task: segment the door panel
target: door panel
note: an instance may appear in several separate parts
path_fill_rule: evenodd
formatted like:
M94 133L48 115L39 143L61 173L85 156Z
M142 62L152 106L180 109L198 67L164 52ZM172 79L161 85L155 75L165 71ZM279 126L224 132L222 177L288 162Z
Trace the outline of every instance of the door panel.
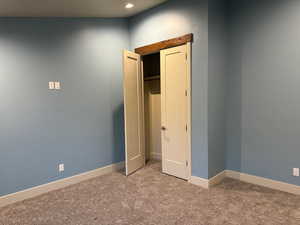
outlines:
M126 162L126 176L134 172L145 165L144 123L143 113L143 81L141 73L141 63L139 55L128 51L124 51L123 57L124 77L123 86L124 84L124 108L125 130L125 140Z
M187 120L187 109L188 105L186 93L187 89L187 45L177 47L168 49L161 51L161 87L162 101L161 105L162 115L162 126L165 128L162 131L162 162L163 172L183 179L188 179L187 153L188 149Z

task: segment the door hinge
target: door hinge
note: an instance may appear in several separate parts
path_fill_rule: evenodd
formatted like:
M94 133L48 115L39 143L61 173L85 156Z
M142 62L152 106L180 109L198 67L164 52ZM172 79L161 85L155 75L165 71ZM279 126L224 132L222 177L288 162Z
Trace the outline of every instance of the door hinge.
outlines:
M188 167L188 161L186 161L186 167Z
M186 124L186 128L185 126L186 129L186 133L188 130L188 126Z
M186 52L185 56L186 54L186 61L188 58L188 56Z
M187 90L185 90L185 96L187 96Z

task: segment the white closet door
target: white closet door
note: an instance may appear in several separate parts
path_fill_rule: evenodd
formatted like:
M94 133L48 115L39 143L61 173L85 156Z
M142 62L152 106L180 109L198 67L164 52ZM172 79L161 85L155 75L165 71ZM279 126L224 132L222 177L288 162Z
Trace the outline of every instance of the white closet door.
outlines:
M141 61L139 55L125 50L123 56L124 80L123 79L124 91L124 108L125 130L125 140L126 162L126 176L134 172L145 165L145 149L144 136L143 99L143 80L141 72Z
M187 73L188 69L187 58L187 45L176 47L164 50L161 51L161 90L162 100L161 104L162 120L162 166L163 172L183 179L188 179L188 135L187 131L188 115L187 87L188 81Z

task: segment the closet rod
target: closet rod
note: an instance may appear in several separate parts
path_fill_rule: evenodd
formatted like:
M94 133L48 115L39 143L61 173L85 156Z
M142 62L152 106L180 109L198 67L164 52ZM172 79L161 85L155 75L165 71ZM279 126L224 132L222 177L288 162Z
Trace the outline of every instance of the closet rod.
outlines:
M158 76L145 77L144 80L146 81L157 80L161 79L160 78L159 74Z

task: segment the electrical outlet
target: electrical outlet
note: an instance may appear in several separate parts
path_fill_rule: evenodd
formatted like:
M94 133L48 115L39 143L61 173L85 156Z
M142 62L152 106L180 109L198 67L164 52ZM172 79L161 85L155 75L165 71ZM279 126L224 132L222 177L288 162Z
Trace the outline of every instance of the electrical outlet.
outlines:
M55 89L55 83L51 81L50 81L48 85L49 85L49 90L51 90Z
M56 90L60 90L61 89L60 82L56 81L55 83L54 81L54 85Z
M63 172L64 170L64 164L59 164L59 172Z
M299 177L299 168L293 168L293 176Z

